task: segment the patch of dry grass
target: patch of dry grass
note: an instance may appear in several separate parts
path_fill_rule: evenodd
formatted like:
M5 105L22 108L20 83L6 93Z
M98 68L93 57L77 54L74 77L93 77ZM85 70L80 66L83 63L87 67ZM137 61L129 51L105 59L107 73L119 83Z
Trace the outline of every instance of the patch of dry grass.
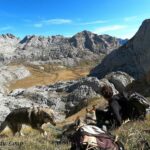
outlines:
M10 91L15 89L22 88L28 88L32 86L39 85L46 85L55 83L59 81L72 80L78 79L82 77L84 77L88 74L90 69L87 67L83 68L81 67L69 68L58 66L54 66L42 65L44 66L26 65L27 69L31 72L32 75L28 77L21 80L17 80L17 81L11 83L9 87L9 89Z
M23 137L16 136L12 138L12 137L8 131L4 134L8 135L8 137L0 138L0 149L3 150L69 150L70 147L70 143L69 142L65 143L60 143L56 142L57 140L61 133L54 129L50 128L48 126L44 129L48 132L48 136L47 138L43 138L39 133L38 131L29 129L24 129L23 132L26 135ZM145 141L149 142L150 145L150 117L144 121L140 121L128 122L129 123L123 125L118 129L112 132L114 133L112 134L119 135L119 139L124 145L126 150L142 150L141 148L143 143L141 142Z
M48 126L44 129L47 131L48 135L47 137L42 137L39 133L39 132L30 128L23 129L23 134L24 132L25 136L20 136L20 137L17 135L13 137L12 136L10 132L8 130L4 132L3 133L0 138L0 150L67 150L71 147L70 146L69 142L63 143L58 142L57 140L60 133L57 133L55 129L49 128ZM5 133L5 138L4 136ZM3 134L3 139L2 137Z
M48 134L47 138L42 137L37 130L32 130L31 128L23 129L23 133L26 135L23 137L16 136L12 138L12 136L9 131L3 132L0 137L0 149L3 150L69 150L70 146L70 144L69 142L63 143L58 143L57 140L61 134L60 130L58 133L57 128L61 129L61 128L57 126L55 129L55 127L51 128L51 126L47 125L46 124L45 129L48 133ZM127 122L129 123L123 125L118 129L114 131L113 132L114 135L118 135L119 136L119 140L124 144L126 150L142 150L141 148L143 143L141 142L146 141L150 144L150 117L149 115L145 121L139 121ZM79 113L84 113L82 109ZM2 136L3 134L7 135L7 137ZM69 117L66 121L68 122L70 118ZM149 149L144 149L147 150Z

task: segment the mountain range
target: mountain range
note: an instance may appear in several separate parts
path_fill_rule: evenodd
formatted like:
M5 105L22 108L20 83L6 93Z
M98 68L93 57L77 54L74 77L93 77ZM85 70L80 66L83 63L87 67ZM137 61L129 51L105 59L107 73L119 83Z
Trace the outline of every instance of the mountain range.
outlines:
M64 37L60 35L44 37L45 36L40 36L30 35L26 36L22 39L20 39L11 34L4 34L0 36L0 62L3 63L17 62L30 61L41 61L55 63L59 63L65 65L74 65L81 61L88 60L93 60L98 59L101 54L105 55L118 48L128 41L125 38L125 40L117 38L107 35L98 35L93 33L89 31L82 31L69 38L68 37Z

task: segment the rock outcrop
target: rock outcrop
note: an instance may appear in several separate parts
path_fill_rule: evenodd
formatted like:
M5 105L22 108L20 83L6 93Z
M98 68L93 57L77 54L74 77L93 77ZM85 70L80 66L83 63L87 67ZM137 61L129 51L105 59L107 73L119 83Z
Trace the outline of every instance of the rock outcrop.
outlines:
M13 91L9 94L9 97L12 97L16 99L23 99L27 100L30 105L32 105L32 103L39 106L45 106L49 107L53 109L57 115L55 116L58 121L63 120L65 116L65 102L62 100L64 99L63 95L60 94L55 91L52 91L44 90L48 88L48 86L43 86L43 88L36 86L38 87L33 87L26 89L17 89ZM21 104L24 105L26 104Z
M0 35L0 66L4 64L5 63L9 63L13 56L20 40L20 39L11 34L4 34Z
M1 35L0 36L0 54L2 54L6 56L10 56L9 55L11 56L14 52L17 47L18 42L19 44L20 39L11 34L4 34L6 35L3 34Z
M119 71L115 72L113 72L105 76L106 79L108 79L108 81L114 85L118 92L119 91L121 94L125 89L126 87L134 81L134 78L133 78L126 73Z
M8 92L7 88L10 83L10 82L14 82L14 81L22 79L31 75L29 71L23 66L4 66L0 68L0 92L2 93L6 93Z
M97 96L97 95L94 90L90 87L85 85L83 85L81 86L76 89L67 97L66 110L66 111L70 112L68 114L70 115L76 112L82 108L86 106L87 106L88 102L88 100Z
M82 108L87 106L89 102L90 101L95 98L101 97L101 88L105 85L111 86L113 91L113 95L118 94L118 92L115 88L115 86L106 79L105 78L100 80L94 77L86 77L79 80L68 88L68 90L67 92L69 93L66 98L66 106L65 104L66 112L67 116L69 116L77 112L82 109Z
M88 105L90 103L97 97L100 101L101 99L101 88L105 85L111 86L113 90L113 95L118 94L118 90L122 89L127 85L132 82L133 79L125 73L121 72L115 72L117 73L112 73L108 75L104 78L100 80L98 78L94 77L87 77L76 80L59 82L54 84L42 86L36 86L25 89L18 89L11 91L8 95L4 94L6 95L0 93L1 99L0 101L2 105L1 106L0 113L3 115L0 115L0 121L4 119L4 118L11 110L16 108L29 106L29 108L32 104L40 106L47 106L52 108L55 112L57 120L60 121L62 120L67 116L65 115L69 116L77 112Z
M144 21L138 31L132 39L130 40L124 45L118 49L113 51L108 55L106 56L102 62L102 63L97 66L91 71L90 76L95 76L99 78L103 78L105 75L111 73L109 72L122 71L127 73L138 80L140 78L147 74L150 70L150 19Z
M4 121L5 117L13 110L21 107L31 107L32 105L33 104L36 106L38 106L38 104L33 103L32 102L24 98L20 98L19 96L19 98L15 98L11 96L7 96L2 94L1 92L0 94L0 105L1 103L0 108L0 122Z

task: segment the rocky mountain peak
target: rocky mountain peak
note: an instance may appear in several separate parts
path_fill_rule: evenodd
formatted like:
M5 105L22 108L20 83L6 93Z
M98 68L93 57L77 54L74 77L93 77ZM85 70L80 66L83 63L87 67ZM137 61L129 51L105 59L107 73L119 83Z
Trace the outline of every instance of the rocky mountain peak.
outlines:
M107 54L108 53L112 50L117 48L121 45L120 44L117 39L117 38L112 37L108 35L101 35L95 34L89 31L83 30L85 31L80 32L75 35L69 40L74 47L79 48L83 50L85 49L89 49L91 52L98 53L103 53Z
M13 54L15 50L18 43L19 43L20 39L13 35L14 34L6 33L8 34L4 34L0 35L0 50L1 56L6 55L12 55L12 52ZM2 59L3 61L3 58Z
M85 36L90 35L88 36L93 35L95 34L93 33L92 32L87 30L86 30L82 30L84 31L79 32L73 36Z
M0 38L9 39L20 39L18 38L14 35L10 33L6 33L8 34L4 34L0 35Z
M146 19L146 21L145 19L139 29L140 32L142 32L142 30L147 30L147 26L148 28L150 24L150 19Z
M90 75L95 76L99 77L97 78L101 78L103 77L107 74L114 71L123 71L138 79L147 74L150 70L150 19L146 19L142 24L135 36L124 45L116 50L115 50L105 57L101 64L100 64L93 69L90 74Z
M28 41L36 36L34 35L28 35L24 37L20 42L20 44L22 44L28 42L30 42Z

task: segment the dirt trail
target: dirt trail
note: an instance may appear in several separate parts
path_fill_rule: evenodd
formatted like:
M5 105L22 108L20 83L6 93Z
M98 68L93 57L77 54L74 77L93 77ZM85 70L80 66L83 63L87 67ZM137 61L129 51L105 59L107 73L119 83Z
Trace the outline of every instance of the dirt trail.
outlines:
M55 69L48 72L47 72L39 67L28 66L27 68L28 68L32 75L28 77L21 80L16 81L11 83L9 87L9 90L13 90L19 88L26 88L37 85L46 85L58 82L59 81L71 80L78 79L82 77L85 77L89 72L89 68L83 68L85 67L79 68L81 67L73 68L57 68L55 71Z

